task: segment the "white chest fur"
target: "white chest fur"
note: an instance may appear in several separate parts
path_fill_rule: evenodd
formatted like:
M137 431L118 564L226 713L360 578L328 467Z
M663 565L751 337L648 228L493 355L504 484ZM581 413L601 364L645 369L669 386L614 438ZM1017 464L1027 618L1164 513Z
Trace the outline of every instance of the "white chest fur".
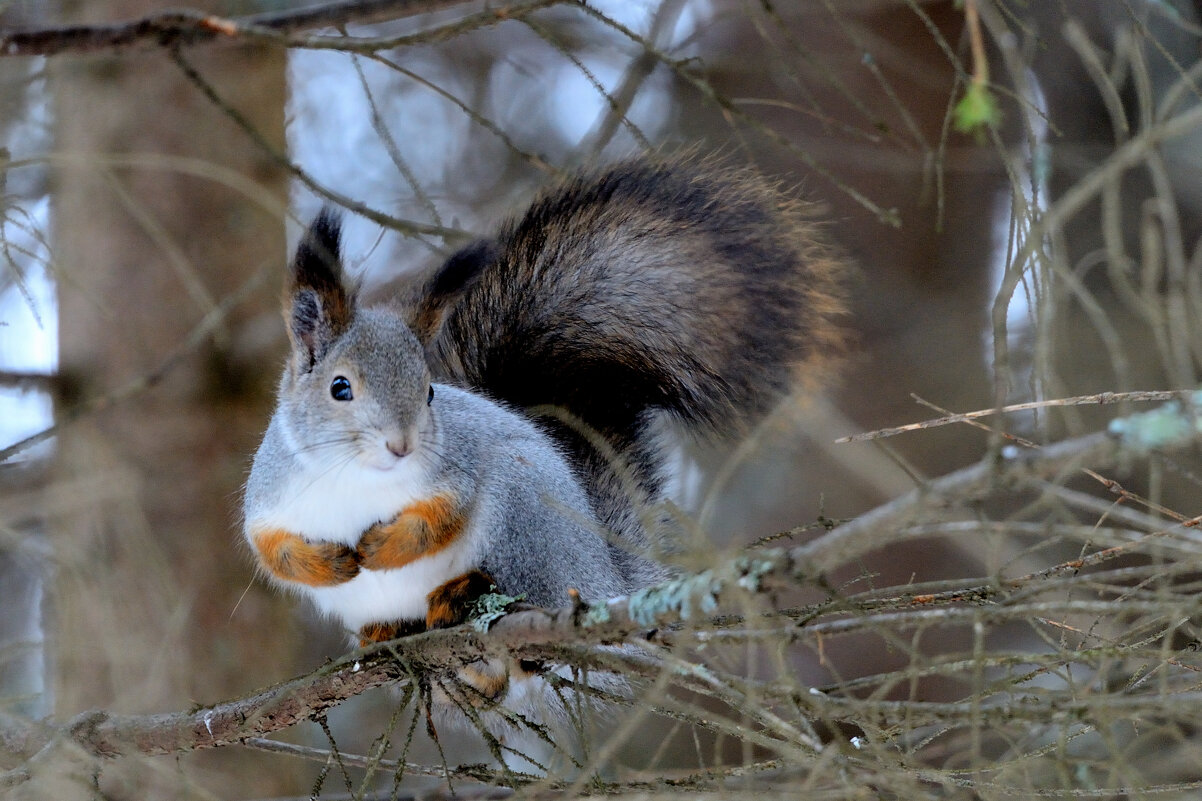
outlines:
M418 459L405 459L388 471L365 466L353 458L327 466L296 461L296 468L289 476L284 487L269 504L255 510L253 519L247 519L248 527L280 528L308 539L340 543L353 547L368 527L375 523L390 520L403 508L434 493L427 471Z
M329 587L305 588L305 594L311 598L319 611L340 621L352 635L367 623L420 619L424 620L427 609L427 595L444 582L469 570L474 566L470 537L461 537L451 546L398 569L378 571L361 571L357 577L343 584Z
M259 529L281 529L312 541L334 542L353 547L373 523L392 520L404 507L433 495L435 491L420 458L405 459L387 471L364 465L354 458L329 468L299 460L286 485L270 503L260 504L246 522L247 533ZM352 633L369 623L425 618L428 593L448 580L474 567L476 536L470 523L450 546L398 569L375 571L363 570L352 581L322 588L290 583L289 588L311 598L319 611L338 620Z

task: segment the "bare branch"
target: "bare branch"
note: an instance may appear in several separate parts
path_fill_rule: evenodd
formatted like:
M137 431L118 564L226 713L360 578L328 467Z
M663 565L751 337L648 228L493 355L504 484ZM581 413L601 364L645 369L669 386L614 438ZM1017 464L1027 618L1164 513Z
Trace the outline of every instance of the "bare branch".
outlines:
M818 575L886 542L878 533L882 529L895 530L915 521L921 510L952 502L966 504L976 500L981 493L1003 486L1012 488L1021 481L1037 482L1069 473L1079 466L1109 462L1119 452L1116 443L1103 432L1046 446L1038 451L1026 451L999 464L985 461L936 479L904 496L887 503L836 529L828 535L792 550L793 557L801 564L805 564Z
M25 391L32 391L36 390L49 391L54 388L56 381L56 376L47 373L25 372L6 370L0 370L0 387L9 388Z
M454 229L412 221L400 220L376 211L365 204L325 188L284 154L271 146L245 116L223 99L212 85L188 62L179 49L172 47L170 53L171 57L186 78L198 88L210 101L246 133L260 149L270 156L281 168L290 173L312 191L386 228L391 228L409 236L435 236L454 243L468 238L467 233Z
M406 674L400 662L380 657L362 663L344 660L310 675L293 680L244 698L186 713L143 715L115 715L100 711L86 712L59 729L43 724L26 723L11 716L0 717L0 740L6 751L29 757L57 735L66 735L94 756L110 758L133 753L159 755L229 745L257 735L280 730L312 717L359 693L394 681Z
M812 580L860 555L865 533L886 525L898 530L913 518L913 509L953 492L963 499L975 491L1027 481L1039 482L1084 462L1104 462L1119 450L1116 441L1101 434L1058 443L999 465L986 462L943 477L930 486L888 504L809 544L787 550L767 550L745 554L695 574L685 575L628 596L589 605L577 597L571 606L550 610L525 607L503 616L484 635L469 626L428 632L355 652L316 672L247 697L185 713L149 715L114 715L98 711L86 713L64 726L27 723L11 716L0 717L0 743L7 752L29 756L57 735L65 735L99 758L131 753L166 754L234 744L294 725L366 690L498 650L520 654L571 643L611 644L675 639L670 627L710 620L720 604L743 595L753 595L801 580ZM1120 546L1005 583L895 599L903 609L967 601L976 602L1001 590L1105 561L1127 550Z
M433 767L390 759L378 758L340 752L338 757L344 765L365 768L375 768L387 770L403 770L406 775L425 776L439 778L465 778L485 782L500 782L505 778L504 773L479 764L463 765L456 768ZM331 755L329 750L290 743L258 737L249 737L241 742L246 747L325 763Z
M1165 391L1104 392L1098 394L1068 398L1022 403L964 413L952 414L939 418L842 437L835 440L836 444L865 441L889 437L908 432L975 420L982 417L1046 408L1088 405L1105 405L1126 402L1149 402L1166 401L1185 398L1193 394L1193 390L1171 390Z
M64 26L11 31L0 35L0 56L51 56L66 52L77 53L119 49L141 44L166 45L196 45L216 40L247 39L266 39L287 43L287 34L296 31L355 23L367 23L385 18L393 20L463 6L478 5L468 0L349 0L293 10L227 18L190 10L164 12L139 19L103 25ZM541 7L549 4L544 0L512 0L490 10L492 21L503 20L532 6Z
M197 350L218 328L232 309L241 303L260 286L269 274L267 268L261 268L248 278L246 282L203 317L184 341L158 365L151 371L135 378L109 393L89 399L76 406L59 412L57 423L0 450L0 464L50 437L67 425L87 415L106 409L123 400L155 386L189 355Z

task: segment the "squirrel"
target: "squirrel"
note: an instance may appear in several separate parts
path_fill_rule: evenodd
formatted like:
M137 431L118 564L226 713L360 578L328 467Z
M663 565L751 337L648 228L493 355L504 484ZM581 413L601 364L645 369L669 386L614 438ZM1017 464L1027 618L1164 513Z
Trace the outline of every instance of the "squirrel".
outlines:
M665 468L656 419L669 414L698 434L728 433L746 426L806 376L818 373L842 345L844 262L807 209L752 171L686 157L642 157L570 176L540 194L524 213L501 224L495 235L464 246L410 292L373 306L363 304L340 264L340 222L335 212L323 209L304 234L292 262L283 306L291 349L279 386L277 406L255 457L245 492L245 535L266 577L309 597L320 612L335 618L363 644L463 622L478 597L494 590L546 607L563 606L572 590L593 601L630 593L670 575L653 553L656 523L645 512L662 499ZM505 692L503 679L480 691L494 696Z

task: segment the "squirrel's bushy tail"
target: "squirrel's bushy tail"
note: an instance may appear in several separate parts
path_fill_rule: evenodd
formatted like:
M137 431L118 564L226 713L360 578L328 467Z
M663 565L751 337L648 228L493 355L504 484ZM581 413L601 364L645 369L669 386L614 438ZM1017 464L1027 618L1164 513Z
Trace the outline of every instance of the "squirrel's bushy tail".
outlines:
M569 424L554 430L576 458L603 523L624 534L637 527L628 491L631 478L649 498L659 497L662 460L649 425L657 412L667 412L699 432L730 432L746 425L840 349L843 263L801 204L785 197L751 170L726 168L707 160L697 165L682 159L638 159L579 174L543 192L524 214L503 224L494 238L474 243L449 260L442 273L473 274L429 350L435 371L518 407L555 406L601 436L626 467L619 468Z

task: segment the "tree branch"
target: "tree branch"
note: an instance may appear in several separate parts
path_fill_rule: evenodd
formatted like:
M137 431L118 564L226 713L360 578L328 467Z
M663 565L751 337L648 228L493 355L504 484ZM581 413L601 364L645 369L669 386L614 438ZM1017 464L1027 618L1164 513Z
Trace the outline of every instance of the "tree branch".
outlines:
M589 605L575 596L572 605L557 609L519 608L498 619L485 633L481 623L431 631L354 652L314 672L240 699L181 713L120 716L101 711L86 712L65 725L25 720L0 711L0 750L27 759L57 738L66 738L100 759L135 753L161 755L241 743L318 716L347 699L367 690L434 671L444 672L486 655L507 654L552 660L580 644L607 645L673 641L681 625L702 621L712 623L719 606L804 580L813 580L858 556L881 539L883 527L897 530L913 522L914 510L954 493L983 492L1043 481L1086 462L1107 461L1123 449L1123 438L1097 434L1059 443L995 463L985 462L940 478L926 488L887 504L805 546L746 553L701 572L682 576L627 596ZM1111 549L1009 582L1009 588L1112 558L1123 548ZM962 588L939 595L896 599L905 609L971 601ZM636 653L626 654L648 669L661 664L690 688L701 674ZM829 632L867 622L853 619L833 622ZM10 783L22 781L19 771L5 776ZM969 588L988 595L998 586ZM810 631L818 624L811 618L804 629ZM622 652L603 651L615 659Z
M881 535L881 530L897 530L915 522L927 510L955 503L965 504L982 494L1001 488L1013 489L1016 485L1039 482L1070 473L1076 468L1088 464L1107 464L1120 453L1120 444L1103 431L1045 446L1035 451L1024 451L996 462L986 460L938 478L835 529L827 535L792 550L792 557L815 575L820 575L852 560L869 550L888 544L889 539Z
M26 391L53 391L58 377L53 374L4 370L0 370L0 388L8 388Z
M239 699L183 713L120 715L99 711L86 712L66 724L34 723L0 712L0 749L27 759L57 737L67 737L94 757L111 758L129 754L161 755L230 745L308 720L361 692L493 652L575 641L616 644L645 629L648 621L677 621L709 606L705 600L738 581L746 589L769 569L787 564L787 555L779 552L735 559L724 567L669 582L630 597L591 606L583 603L555 610L525 608L502 617L486 636L469 626L428 632L354 652L316 672Z
M62 26L10 31L0 35L0 56L51 56L66 52L78 53L119 49L141 44L166 45L195 45L222 39L271 39L289 45L287 34L322 27L371 22L386 19L394 20L466 5L477 5L469 0L347 0L300 9L227 18L190 10L164 12L139 19L108 24ZM532 6L548 6L546 0L510 0L490 11L494 21L503 20Z
M1001 415L1017 412L1057 407L1072 407L1086 405L1102 405L1137 402L1159 402L1189 398L1195 390L1170 390L1162 391L1103 392L1091 395L1021 403L963 413L951 413L939 418L840 437L833 442L837 444L875 440L913 431L929 429L955 423L972 421L982 417Z
M393 682L407 674L403 663L378 655L360 662L347 658L306 676L294 679L247 697L185 713L141 715L116 715L101 711L85 712L63 726L28 722L10 715L0 715L0 745L5 751L28 758L57 736L66 736L94 756L111 758L133 753L160 755L230 745L251 737L280 730L317 715L349 698L372 688Z

